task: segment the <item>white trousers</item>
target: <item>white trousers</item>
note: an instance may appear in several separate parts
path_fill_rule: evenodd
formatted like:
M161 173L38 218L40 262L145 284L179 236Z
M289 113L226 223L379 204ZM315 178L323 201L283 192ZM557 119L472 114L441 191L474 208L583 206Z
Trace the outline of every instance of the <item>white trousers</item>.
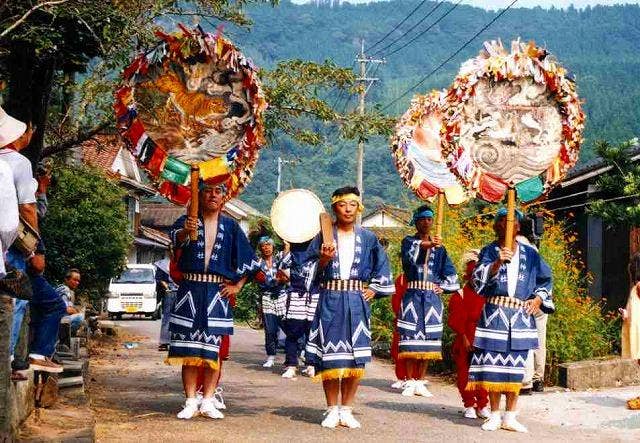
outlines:
M525 368L525 376L522 383L524 389L531 388L533 381L544 381L544 377L546 360L546 336L548 315L543 313L541 311L535 315L539 344L538 349L530 350L528 356Z

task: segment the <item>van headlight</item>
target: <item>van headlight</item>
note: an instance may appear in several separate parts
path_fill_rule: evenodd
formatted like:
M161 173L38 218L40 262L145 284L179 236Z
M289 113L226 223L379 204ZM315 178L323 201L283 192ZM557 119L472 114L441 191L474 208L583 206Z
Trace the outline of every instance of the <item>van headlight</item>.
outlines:
M116 293L110 292L107 292L107 298L117 298L120 296Z

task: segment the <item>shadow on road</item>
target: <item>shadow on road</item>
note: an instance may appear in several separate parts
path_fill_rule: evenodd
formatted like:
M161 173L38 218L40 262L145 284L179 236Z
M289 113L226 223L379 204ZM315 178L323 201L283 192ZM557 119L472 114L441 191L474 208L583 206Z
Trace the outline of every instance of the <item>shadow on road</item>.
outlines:
M618 398L607 396L595 396L591 397L583 397L579 399L586 403L593 404L599 406L610 407L619 409L620 408L626 408L626 400Z
M325 410L320 409L305 407L301 407L297 406L295 407L284 407L278 408L272 411L272 414L283 417L288 417L294 421L299 421L316 425L320 423L322 419L322 415Z
M417 399L417 401L408 401L404 403L400 403L385 401L376 401L364 403L366 406L376 409L380 409L390 411L427 415L434 418L446 420L456 424L470 427L479 428L482 423L482 420L476 420L464 419L458 410L460 408L453 408L447 405L432 403L427 403L428 400L424 400L424 402L420 403L421 399Z

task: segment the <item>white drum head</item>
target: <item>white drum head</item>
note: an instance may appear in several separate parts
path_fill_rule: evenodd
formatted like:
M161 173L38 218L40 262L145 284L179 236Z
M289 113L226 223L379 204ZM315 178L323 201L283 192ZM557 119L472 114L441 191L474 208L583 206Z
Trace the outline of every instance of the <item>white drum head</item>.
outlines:
M319 198L311 191L304 189L292 189L280 193L273 202L270 215L272 226L275 232L284 240L291 243L303 243L310 240L320 232L320 226L319 217L320 213L325 212L324 206Z

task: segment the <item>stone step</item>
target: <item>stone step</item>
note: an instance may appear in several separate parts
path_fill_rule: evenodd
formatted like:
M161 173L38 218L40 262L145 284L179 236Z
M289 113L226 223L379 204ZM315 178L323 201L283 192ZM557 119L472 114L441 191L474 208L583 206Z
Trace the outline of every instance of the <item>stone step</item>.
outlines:
M581 361L577 362L564 363L559 365L559 385L574 390L583 390L608 387L616 387L640 384L640 367L635 360L627 359L623 359L617 356L612 356L599 359Z
M84 378L81 376L76 376L72 377L61 377L58 381L58 387L61 389L72 387L83 386L84 384Z

